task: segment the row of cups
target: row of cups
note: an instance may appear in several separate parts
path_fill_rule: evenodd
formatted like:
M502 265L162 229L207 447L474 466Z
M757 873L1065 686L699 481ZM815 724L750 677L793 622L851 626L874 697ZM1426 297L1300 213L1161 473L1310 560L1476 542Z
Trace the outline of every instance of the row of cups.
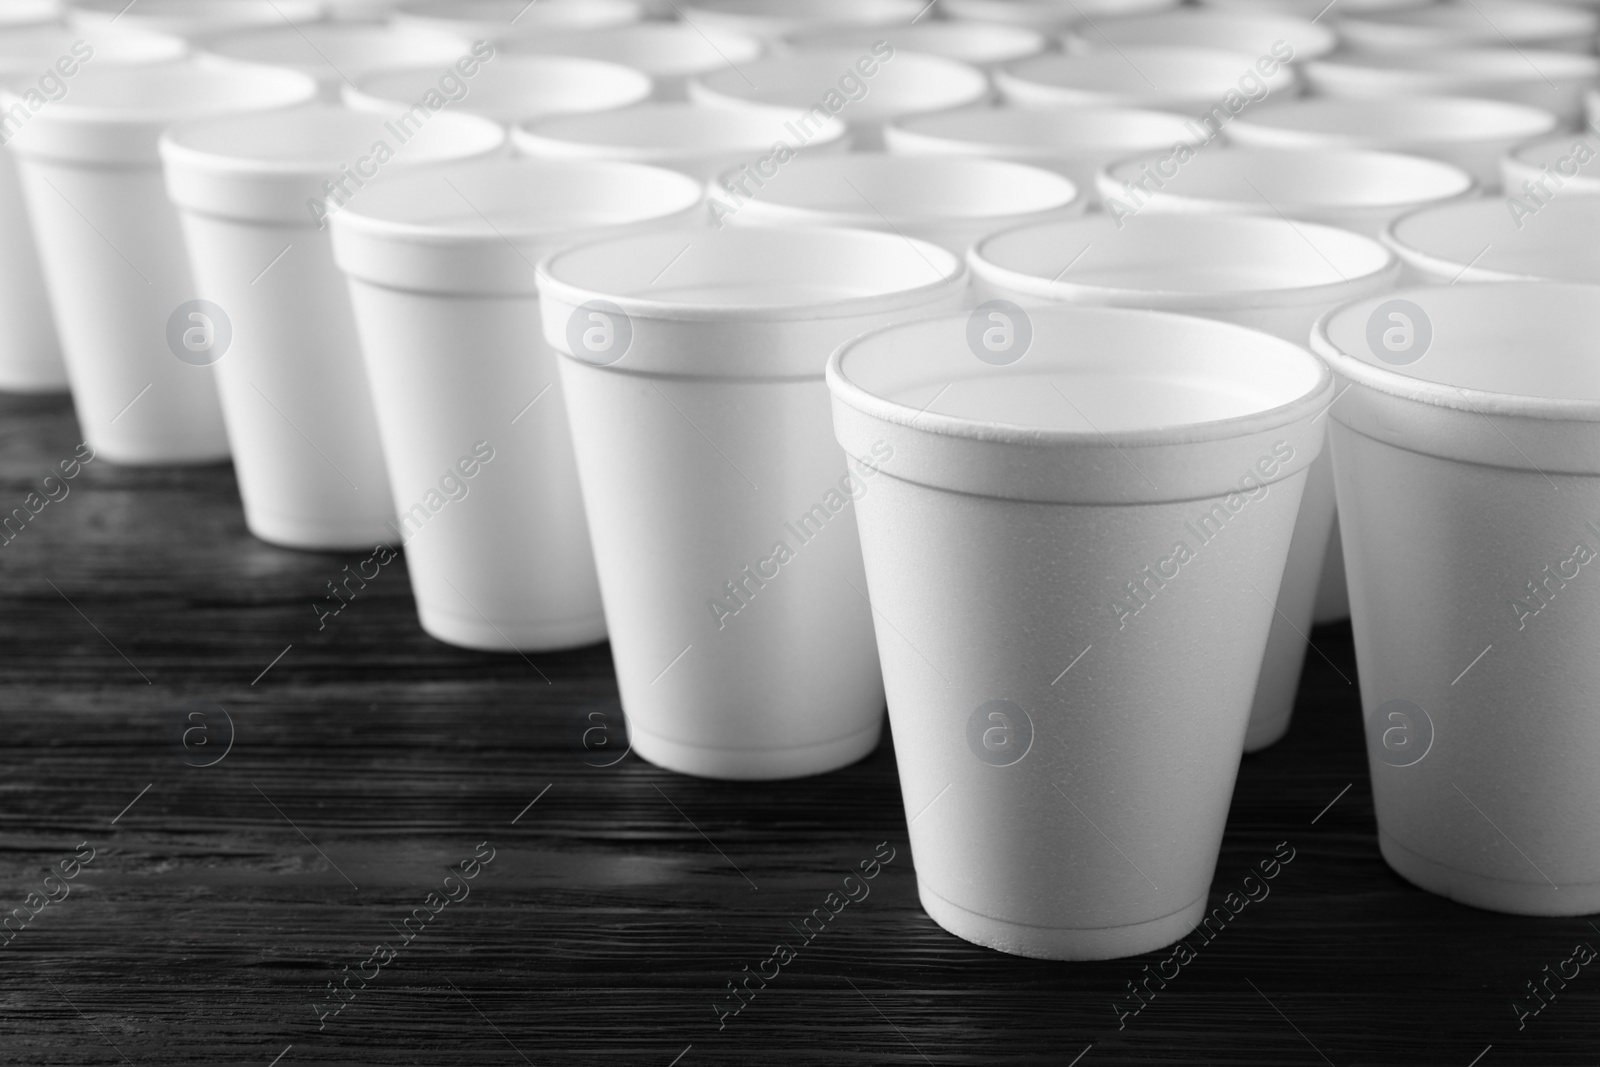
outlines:
M234 457L251 530L273 542L316 548L403 541L424 628L466 647L536 650L610 639L636 751L685 773L741 778L820 773L875 747L887 693L923 903L942 925L971 940L1026 954L1076 958L1129 954L1170 942L1201 918L1241 748L1268 743L1285 729L1338 496L1385 858L1420 886L1502 910L1573 914L1600 906L1600 849L1587 822L1595 742L1584 718L1583 521L1596 520L1593 374L1585 354L1600 289L1558 283L1586 261L1552 235L1595 224L1595 202L1570 189L1516 225L1502 202L1459 198L1389 225L1385 244L1308 221L1162 210L1077 218L1083 201L1061 177L1006 163L840 155L791 160L780 171L855 184L881 219L878 234L799 210L786 226L743 226L774 205L765 194L710 227L699 179L635 164L508 158L500 124L439 108L406 118L316 104L313 80L290 72L169 62L73 85L128 107L120 120L51 105L31 114L10 140L63 337L81 424L98 453L138 463ZM1062 197L1019 218L997 211L966 233L916 199L975 187L1013 207L1022 181ZM1434 280L1544 278L1393 292L1406 233L1405 269ZM226 116L168 127L160 109L198 97ZM1489 222L1500 212L1491 247L1462 252L1463 224Z

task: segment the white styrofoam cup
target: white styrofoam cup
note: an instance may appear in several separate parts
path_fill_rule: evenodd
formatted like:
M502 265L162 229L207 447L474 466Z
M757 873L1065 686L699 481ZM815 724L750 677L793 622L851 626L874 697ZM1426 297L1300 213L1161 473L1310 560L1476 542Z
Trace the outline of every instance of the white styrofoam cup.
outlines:
M247 526L260 539L289 547L318 550L354 549L391 542L395 512L349 297L334 260L326 219L362 197L365 182L414 167L434 165L495 152L505 141L502 127L476 115L443 113L403 141L383 117L320 102L312 106L178 124L161 141L168 195L179 210L199 296L224 310L232 328L231 346L214 367Z
M827 367L837 438L856 463L893 451L859 506L862 545L920 899L934 921L967 941L1028 957L1085 960L1137 955L1180 939L1203 921L1259 667L1308 469L1323 447L1322 413L1333 396L1332 375L1309 353L1278 338L1227 323L1127 308L980 306L974 311L883 329L843 345Z
M1600 323L1600 287L1540 281L1411 288L1349 304L1325 316L1311 340L1348 389L1332 410L1329 430L1345 541L1354 634L1380 849L1386 862L1409 882L1467 905L1517 914L1574 916L1600 911L1600 721L1593 712L1600 671L1594 648L1600 609L1589 568L1600 555L1600 380L1593 354Z
M114 462L140 464L213 462L229 455L212 363L226 355L226 325L199 307L177 212L167 198L157 144L164 128L177 121L274 109L307 102L316 96L315 80L297 72L245 64L207 65L186 61L82 68L66 96L38 110L8 143L18 166L82 434L97 453ZM11 90L0 95L0 111L15 104Z
M395 533L403 541L421 625L437 639L469 648L526 652L577 646L604 639L606 629L555 353L543 340L533 266L543 254L572 242L636 227L700 217L701 187L683 174L631 164L493 158L408 173L374 186L331 220L336 261L347 276L399 520Z
M959 257L918 239L845 228L730 227L677 230L585 244L541 261L539 283L545 339L557 347L620 691L634 751L661 767L710 778L789 778L829 771L866 756L880 740L883 694L852 504L874 491L875 471L848 464L832 435L822 368L838 344L874 326L961 307L967 278Z
M1062 303L1145 308L1197 315L1256 328L1304 347L1316 318L1335 305L1393 288L1399 272L1398 260L1373 239L1330 227L1259 217L1151 214L1118 227L1114 219L1103 216L1004 231L977 245L969 256L978 302L1004 298L1025 307ZM1244 740L1245 751L1257 751L1279 740L1289 727L1336 518L1331 463L1325 455L1310 466Z

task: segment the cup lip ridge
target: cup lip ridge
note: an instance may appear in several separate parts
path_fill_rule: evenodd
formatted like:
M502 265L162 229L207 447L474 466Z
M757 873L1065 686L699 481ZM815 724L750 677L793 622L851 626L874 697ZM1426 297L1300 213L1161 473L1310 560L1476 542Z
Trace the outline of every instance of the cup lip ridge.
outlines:
M1555 275L1508 271L1445 258L1407 243L1398 231L1409 220L1434 212L1464 212L1484 209L1498 204L1497 200L1480 198L1464 200L1460 199L1418 207L1404 212L1388 222L1379 235L1380 242L1394 253L1404 264L1434 273L1451 275L1459 282L1488 282L1537 281L1576 284L1591 284L1564 279ZM1580 190L1570 194L1562 201L1593 200L1600 204L1600 190L1584 192Z
M852 211L788 200L748 198L743 206L755 206L755 217L797 224L817 224L846 227L859 226L858 219L870 225L875 215L892 225L983 222L1020 216L1067 212L1082 207L1087 195L1079 183L1054 170L1023 161L975 155L941 154L926 157L879 151L806 156L796 159L797 169L848 171L853 166L878 166L891 171L898 168L908 171L942 167L950 169L989 170L1000 177L1008 173L1018 179L1039 178L1056 189L1060 196L1054 203L1031 207L1006 204L979 212L958 213L947 211L935 213L908 212L893 204L863 204L864 210ZM727 167L713 176L711 188L726 188L724 179L737 174L741 167Z
M1350 157L1383 157L1409 167L1416 173L1435 172L1452 172L1452 176L1466 180L1461 187L1444 195L1430 194L1419 198L1412 196L1406 199L1365 202L1300 200L1267 204L1280 214L1310 211L1361 212L1403 209L1473 198L1482 191L1482 185L1472 173L1460 165L1436 158L1398 150L1360 147L1290 147L1271 145L1238 145L1213 155L1243 163L1249 155L1293 157L1314 154ZM1169 192L1162 189L1151 195L1151 201L1196 205L1192 208L1179 208L1173 212L1216 214L1233 212L1231 205L1255 202L1243 196L1218 197ZM1113 195L1111 183L1118 181L1117 172L1123 168L1164 157L1155 152L1143 152L1113 160L1102 166L1096 176L1096 183L1102 195Z
M1042 446L1079 444L1134 448L1197 444L1243 437L1294 424L1329 403L1335 385L1331 367L1299 344L1241 325L1164 310L1099 306L1053 305L1036 312L1067 317L1082 315L1111 318L1167 320L1194 329L1253 336L1312 362L1317 367L1317 381L1306 393L1270 408L1229 417L1160 428L1104 432L1097 430L1054 430L931 413L875 394L852 380L844 370L843 361L859 345L886 334L932 322L963 323L972 311L880 326L843 342L830 354L824 378L834 399L861 413L901 427L947 437L1005 445Z
M313 161L276 159L263 156L235 155L191 146L181 141L184 134L218 123L232 124L257 120L282 119L298 113L313 116L310 121L320 121L320 115L356 116L378 122L384 117L380 112L365 112L322 101L311 101L294 107L236 114L216 115L176 122L163 131L158 145L163 164L216 175L252 175L280 177L331 176L348 158ZM507 144L505 126L479 114L464 111L442 112L449 124L459 126L464 137L480 135L481 143L415 165L426 166L440 163L463 162L475 156L493 152ZM363 150L356 146L351 152L358 154Z
M1429 92L1388 99L1377 97L1300 97L1258 110L1255 119L1243 113L1229 127L1230 132L1239 127L1301 137L1313 148L1360 148L1375 143L1448 146L1487 143L1512 139L1518 142L1555 133L1561 125L1559 117L1547 109L1528 103L1460 93ZM1541 128L1531 132L1454 134L1447 136L1432 136L1423 128L1402 133L1386 133L1374 138L1370 134L1331 131L1260 121L1260 116L1270 112L1316 108L1324 105L1385 107L1399 104L1402 108L1409 105L1441 105L1465 111L1474 107L1481 113L1492 111L1505 116L1527 120L1530 126L1537 119ZM1270 145L1264 141L1247 143L1242 146L1300 148L1297 144ZM1378 151L1396 151L1400 149L1372 147Z
M540 296L576 306L592 300L608 300L632 318L682 322L767 322L842 319L884 310L929 305L941 291L965 288L969 275L963 258L926 240L843 226L817 226L796 230L788 227L766 226L732 227L713 231L701 226L680 226L643 234L616 234L550 251L535 267ZM930 255L948 258L954 268L925 284L841 299L794 304L710 304L646 299L631 295L591 289L561 280L551 270L562 257L603 245L658 238L672 232L688 235L731 234L733 240L751 240L766 236L799 233L836 236L845 235L854 240L907 243L926 259Z
M1365 297L1328 310L1315 321L1310 334L1310 350L1324 360L1336 373L1352 382L1389 396L1479 416L1500 415L1548 421L1600 422L1600 399L1553 398L1466 388L1417 378L1358 359L1337 346L1327 332L1333 319L1355 305L1373 298ZM1403 299L1409 294L1438 290L1483 288L1503 292L1530 286L1546 292L1556 288L1587 291L1593 299L1600 299L1600 285L1590 283L1518 279L1505 281L1478 281L1444 285L1410 286L1383 294L1384 299Z
M1171 306L1159 310L1180 312L1189 306L1232 309L1300 306L1360 298L1353 294L1371 289L1372 285L1398 274L1401 261L1395 250L1368 236L1338 226L1298 220L1288 224L1291 229L1322 231L1371 243L1384 253L1383 265L1365 274L1325 283L1274 288L1211 291L1151 290L1067 282L1067 290L1056 289L1059 283L996 264L982 255L986 245L1023 229L1051 226L1091 226L1105 215L1088 215L1047 222L1025 222L990 234L973 244L966 256L973 277L1057 305L1079 303L1052 293L1075 289L1102 295L1114 301L1136 301L1156 298L1171 301ZM1266 224L1282 230L1285 220L1263 215L1175 213L1150 216L1163 226L1170 220L1207 219L1221 226Z
M360 198L353 198L350 205L329 216L329 226L368 238L447 246L453 245L500 246L508 239L547 240L569 234L585 234L604 225L590 222L576 227L519 228L511 224L497 223L486 233L460 227L400 221L363 212ZM490 155L444 161L395 174L385 184L390 187L409 181L420 181L458 167L491 166L501 169L530 171L560 169L577 169L629 171L679 183L687 195L682 206L669 211L615 224L626 226L659 219L669 219L695 211L703 197L703 185L687 174L665 167L631 161L587 159L558 160L535 157Z

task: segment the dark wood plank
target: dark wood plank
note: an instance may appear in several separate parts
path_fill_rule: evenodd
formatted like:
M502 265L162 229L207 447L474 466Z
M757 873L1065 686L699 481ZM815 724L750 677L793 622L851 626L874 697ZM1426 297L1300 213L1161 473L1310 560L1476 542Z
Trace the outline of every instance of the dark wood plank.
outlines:
M616 698L606 647L533 657L468 653L427 639L416 623L401 560L319 633L311 605L350 557L276 550L247 536L229 468L131 470L96 461L0 553L0 759L0 910L20 905L55 863L87 840L96 858L0 952L0 1064L346 1064L769 1064L1118 1064L1472 1064L1564 1064L1593 1064L1600 1053L1600 977L1584 972L1520 1033L1511 1006L1527 981L1600 932L1584 920L1530 920L1471 910L1408 887L1379 860L1355 694L1349 628L1320 628L1297 715L1288 740L1244 761L1214 889L1219 898L1281 840L1298 850L1294 863L1123 1030L1111 1006L1159 955L1092 965L1026 961L977 948L941 932L919 909L890 741L858 766L812 780L772 784L709 783L662 772L632 756L606 768L571 745L583 714ZM848 907L722 1030L713 1007L746 964L752 967L882 841L898 851L865 900ZM0 507L10 509L79 441L65 400L0 399ZM315 1006L370 954L484 840L496 857L323 1028Z

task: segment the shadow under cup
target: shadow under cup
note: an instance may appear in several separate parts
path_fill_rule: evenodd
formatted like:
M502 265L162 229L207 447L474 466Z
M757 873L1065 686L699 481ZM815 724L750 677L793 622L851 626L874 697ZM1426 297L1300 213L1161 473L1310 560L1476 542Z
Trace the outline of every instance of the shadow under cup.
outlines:
M1591 574L1600 555L1600 372L1594 359L1594 338L1600 331L1600 287L1552 282L1506 282L1407 289L1343 306L1319 322L1312 345L1350 386L1333 410L1330 429L1380 845L1388 865L1416 885L1473 906L1519 914L1576 915L1600 911L1600 719L1593 710L1600 683L1594 640L1600 629L1600 578Z
M1333 395L1332 375L1307 352L1278 338L1226 323L1128 308L982 306L974 312L880 330L843 346L827 368L837 437L850 457L866 463L881 441L894 451L859 508L862 545L921 901L940 926L973 942L1021 955L1061 959L1107 959L1150 951L1186 935L1204 915L1254 692L1308 469L1323 445L1319 416Z

